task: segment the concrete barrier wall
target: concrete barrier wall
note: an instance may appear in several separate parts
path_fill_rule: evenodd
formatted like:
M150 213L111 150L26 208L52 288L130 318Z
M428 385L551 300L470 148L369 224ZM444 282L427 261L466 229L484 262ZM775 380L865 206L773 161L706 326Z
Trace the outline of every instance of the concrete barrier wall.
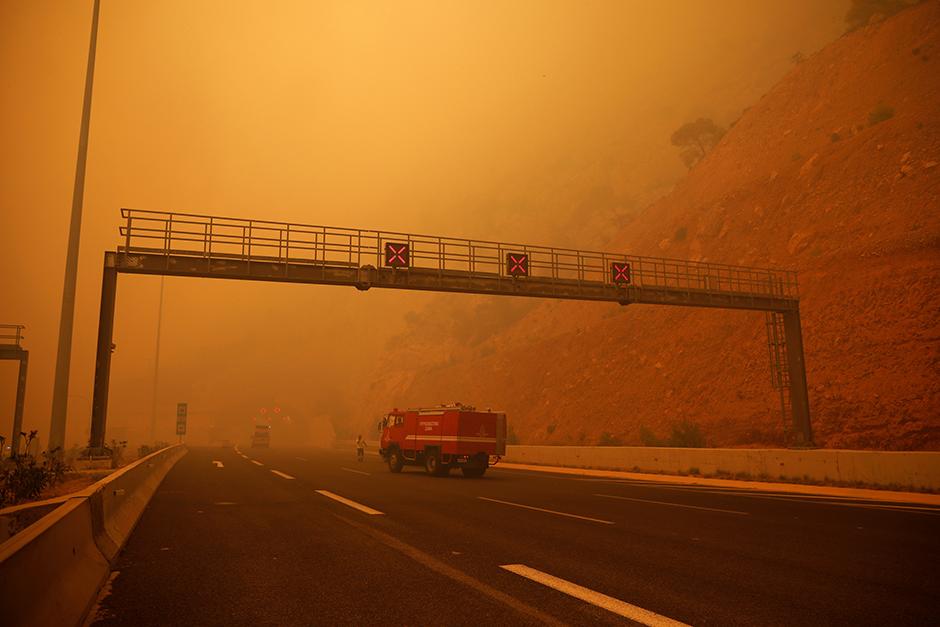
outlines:
M97 592L108 576L110 569L109 561L101 554L94 540L93 520L90 501L84 498L70 500L0 546L0 621L4 625L30 625L43 626L79 624L95 600Z
M148 456L134 464L120 470L87 489L87 495L94 500L100 497L104 535L98 534L99 547L109 560L113 560L126 542L142 513L165 476L186 451L185 447L173 446Z
M49 514L0 545L0 624L7 626L67 626L80 624L96 599L98 591L109 575L111 563L125 543L159 484L172 467L187 452L184 446L174 446L154 453L116 472L86 489L71 496Z
M753 479L832 481L850 484L860 483L884 487L940 490L940 452L901 452L834 450L744 449L704 449L649 447L532 446L522 445L509 445L504 460L508 462L597 469L679 474L690 473L706 475L746 475Z

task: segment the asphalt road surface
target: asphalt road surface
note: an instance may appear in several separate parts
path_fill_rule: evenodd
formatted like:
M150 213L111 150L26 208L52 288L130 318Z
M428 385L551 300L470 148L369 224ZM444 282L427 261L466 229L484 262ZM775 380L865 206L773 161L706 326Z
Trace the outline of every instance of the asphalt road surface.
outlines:
M354 451L194 448L172 469L155 495L124 550L95 611L94 625L463 625L590 624L793 625L917 625L940 624L940 509L845 499L567 476L493 468L483 479L466 479L456 470L447 478L431 477L415 466L393 475L374 453L359 464Z

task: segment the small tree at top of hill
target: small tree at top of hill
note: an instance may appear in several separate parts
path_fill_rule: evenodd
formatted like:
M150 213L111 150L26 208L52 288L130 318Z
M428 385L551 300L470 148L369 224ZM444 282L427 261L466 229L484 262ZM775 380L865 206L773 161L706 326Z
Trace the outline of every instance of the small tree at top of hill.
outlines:
M726 131L708 118L700 118L694 121L686 123L679 127L671 136L671 144L681 149L680 158L689 169L702 159L718 142Z
M920 1L918 0L851 0L851 5L845 17L845 21L850 31L864 26L868 24L872 17L879 15L886 17L893 15L904 9Z

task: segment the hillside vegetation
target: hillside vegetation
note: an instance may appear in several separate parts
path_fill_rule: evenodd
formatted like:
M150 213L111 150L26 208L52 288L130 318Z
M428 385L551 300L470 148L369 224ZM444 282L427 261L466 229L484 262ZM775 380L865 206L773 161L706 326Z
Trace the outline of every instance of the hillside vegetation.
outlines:
M811 407L817 444L833 448L940 449L940 76L940 2L931 1L853 31L797 64L775 87L741 116L715 147L669 194L633 216L607 248L641 254L798 269ZM392 406L421 405L455 400L506 409L519 440L528 443L649 443L696 424L709 446L752 446L785 444L785 428L770 380L763 313L675 308L449 297L436 309L415 316L410 331L388 347L364 395L363 415L370 417Z

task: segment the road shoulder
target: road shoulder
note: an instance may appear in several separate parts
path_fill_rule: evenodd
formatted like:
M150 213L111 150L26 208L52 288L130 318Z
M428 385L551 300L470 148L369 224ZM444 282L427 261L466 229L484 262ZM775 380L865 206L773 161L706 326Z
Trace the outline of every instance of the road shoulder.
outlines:
M940 495L936 494L882 490L768 482L719 479L606 470L599 470L502 462L494 469L520 470L587 477L629 480L678 485L704 486L730 488L744 490L839 497L852 499L940 506Z

